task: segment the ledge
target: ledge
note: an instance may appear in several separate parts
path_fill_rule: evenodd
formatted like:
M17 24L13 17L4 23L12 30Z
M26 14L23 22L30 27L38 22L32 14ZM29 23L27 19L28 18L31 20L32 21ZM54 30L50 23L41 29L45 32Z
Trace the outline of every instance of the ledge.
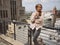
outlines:
M1 36L0 34L0 37L13 45L24 45L24 44L18 41L6 36L2 34Z

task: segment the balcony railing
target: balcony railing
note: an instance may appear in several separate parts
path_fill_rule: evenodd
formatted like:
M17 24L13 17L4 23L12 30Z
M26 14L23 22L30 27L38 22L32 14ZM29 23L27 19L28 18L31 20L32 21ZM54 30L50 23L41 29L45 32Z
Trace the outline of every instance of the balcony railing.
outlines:
M14 24L14 35L11 36L14 36L14 39L21 42L25 45L33 45L32 36L31 35L32 33L30 29L29 31L29 24L20 22L13 22ZM38 40L42 39L45 45L60 45L59 39L60 41L60 36L57 31L60 30L60 29L52 28L47 27L43 27L41 31L41 33L39 37L38 36Z
M60 40L60 36L57 31L60 30L60 29L56 29L56 28L49 28L49 27L45 27L45 26L42 28L40 36L38 37L38 40L40 40L40 38L42 38L42 40L43 40L44 44L46 44L46 45L59 45L60 42L58 40ZM29 30L29 24L26 24L26 23L20 23L20 22L16 22L15 24L17 25L15 28L16 31L16 40L20 41L26 45L28 44L28 45L33 45L33 43L32 43L33 41L32 41L32 37L31 34L32 34L31 30ZM18 27L22 27L19 29ZM17 27L17 26L19 26ZM16 29L17 28L17 29Z

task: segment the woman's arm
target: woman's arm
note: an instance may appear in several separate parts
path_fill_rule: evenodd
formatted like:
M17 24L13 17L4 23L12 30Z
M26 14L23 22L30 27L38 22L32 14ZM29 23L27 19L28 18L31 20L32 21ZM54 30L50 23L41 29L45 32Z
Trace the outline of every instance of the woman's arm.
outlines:
M43 15L38 18L40 19L35 19L35 23L38 23L43 24Z
M31 18L30 16L31 23L35 23L35 17L36 13L32 13Z

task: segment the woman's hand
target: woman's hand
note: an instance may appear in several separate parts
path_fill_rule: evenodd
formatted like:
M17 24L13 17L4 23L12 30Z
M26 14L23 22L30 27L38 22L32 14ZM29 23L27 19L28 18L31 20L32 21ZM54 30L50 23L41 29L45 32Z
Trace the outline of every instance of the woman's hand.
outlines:
M40 23L43 22L39 19L36 19L35 22L36 23Z

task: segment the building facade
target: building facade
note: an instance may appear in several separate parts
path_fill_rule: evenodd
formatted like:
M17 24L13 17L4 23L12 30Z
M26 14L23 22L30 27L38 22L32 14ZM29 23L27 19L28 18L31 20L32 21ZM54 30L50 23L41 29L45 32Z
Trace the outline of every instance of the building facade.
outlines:
M25 7L22 6L22 0L0 0L0 33L6 33L6 30L8 30L8 21L17 20L15 21L20 21L22 19L19 17L23 17L25 12Z

